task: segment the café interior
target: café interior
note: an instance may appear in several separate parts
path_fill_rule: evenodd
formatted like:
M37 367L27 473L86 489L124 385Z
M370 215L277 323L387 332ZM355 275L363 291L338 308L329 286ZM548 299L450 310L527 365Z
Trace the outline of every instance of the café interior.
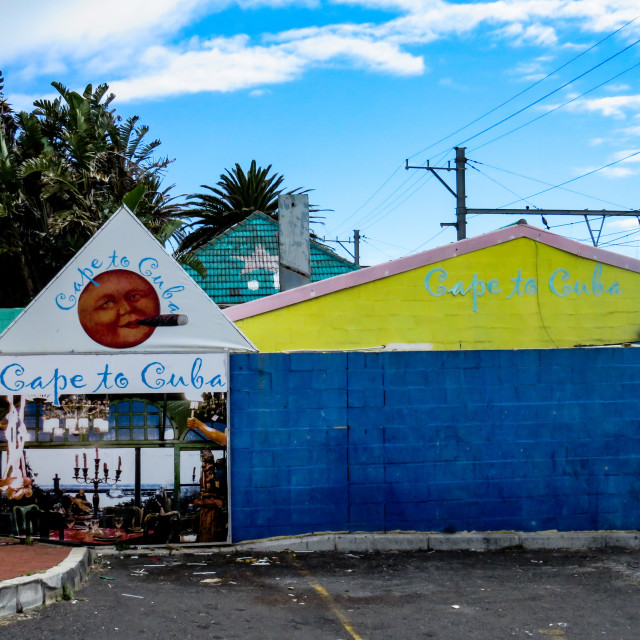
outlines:
M44 540L71 545L120 545L199 542L224 542L228 540L227 437L227 393L205 393L200 401L187 400L183 394L163 394L62 396L57 407L43 398L4 396L0 401L0 535Z

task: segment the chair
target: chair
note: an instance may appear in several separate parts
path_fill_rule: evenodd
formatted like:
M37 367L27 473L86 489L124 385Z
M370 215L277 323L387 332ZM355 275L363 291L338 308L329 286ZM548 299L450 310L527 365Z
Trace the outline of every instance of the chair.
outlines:
M39 537L42 539L50 539L50 530L57 530L59 540L64 540L64 532L66 525L66 518L64 514L56 511L40 511L38 515Z
M154 544L159 543L176 542L180 542L180 514L176 510L165 514L155 513L147 515L144 520L144 542Z
M25 506L15 506L13 509L14 523L16 534L21 535L30 536L34 535L39 526L38 518L39 508L36 504L33 504Z
M100 525L102 527L111 528L115 528L114 520L115 516L123 516L123 529L128 530L142 527L142 509L135 506L108 506L103 509Z
M0 512L0 536L5 535L11 535L15 532L14 520L12 512L8 511L4 512Z

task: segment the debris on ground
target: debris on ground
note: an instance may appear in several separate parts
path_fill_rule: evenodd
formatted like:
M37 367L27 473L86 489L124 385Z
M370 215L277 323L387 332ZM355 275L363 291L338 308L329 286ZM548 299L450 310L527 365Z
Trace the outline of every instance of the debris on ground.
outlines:
M202 571L198 572L193 572L193 575L205 575L216 574L216 571Z

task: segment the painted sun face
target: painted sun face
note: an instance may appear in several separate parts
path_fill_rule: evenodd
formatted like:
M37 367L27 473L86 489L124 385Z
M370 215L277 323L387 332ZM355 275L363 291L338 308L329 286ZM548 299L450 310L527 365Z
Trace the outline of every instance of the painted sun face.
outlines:
M104 272L95 277L84 289L78 301L78 317L83 328L89 337L99 344L108 347L118 349L134 347L146 341L153 333L156 328L137 324L141 320L160 313L159 299L152 285L143 277L131 271L119 269Z

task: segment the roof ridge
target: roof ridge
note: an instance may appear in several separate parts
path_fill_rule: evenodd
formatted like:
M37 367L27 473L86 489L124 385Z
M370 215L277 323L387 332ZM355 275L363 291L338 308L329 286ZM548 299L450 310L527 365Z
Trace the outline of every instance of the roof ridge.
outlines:
M402 273L444 260L523 238L542 243L548 246L583 258L600 262L616 267L640 273L640 260L612 252L605 249L590 246L528 224L522 223L493 231L383 263L336 276L266 297L243 303L225 311L225 315L235 321L270 311L313 298L317 298L344 289Z
M199 249L198 252L204 250L212 243L227 236L242 226L254 221L255 219L260 218L264 221L275 227L279 234L279 221L274 219L269 215L259 210L256 210L245 218L224 230L223 232L217 235ZM332 258L353 267L355 263L341 256L330 248L323 245L318 241L312 238L310 232L310 245L313 245L316 249Z
M222 232L215 236L204 245L198 249L197 248L196 254L203 250L211 243L215 241L224 237L234 231L241 226L247 224L248 221L253 218L258 214L264 217L269 220L273 221L268 215L258 210L256 210L241 220L228 227Z

